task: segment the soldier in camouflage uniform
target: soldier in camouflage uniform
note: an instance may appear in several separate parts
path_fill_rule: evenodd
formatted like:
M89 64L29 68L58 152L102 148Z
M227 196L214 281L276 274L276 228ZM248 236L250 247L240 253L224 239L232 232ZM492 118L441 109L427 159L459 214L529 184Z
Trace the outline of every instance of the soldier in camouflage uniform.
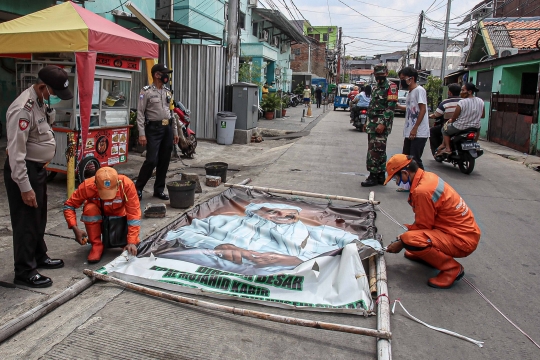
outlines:
M373 90L370 105L368 111L368 121L364 129L368 135L368 148L366 165L370 175L361 185L365 187L383 185L385 180L385 166L387 158L386 151L387 138L391 131L394 117L394 111L398 98L398 89L396 85L387 81L388 70L385 64L379 64L374 67L374 73L377 83Z

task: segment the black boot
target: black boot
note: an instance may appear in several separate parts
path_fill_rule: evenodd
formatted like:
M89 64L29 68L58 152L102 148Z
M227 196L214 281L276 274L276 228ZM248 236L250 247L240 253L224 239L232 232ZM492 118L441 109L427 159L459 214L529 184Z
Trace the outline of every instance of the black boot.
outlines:
M380 185L384 185L384 183L386 179L385 172L382 172L378 174L378 184Z
M378 174L376 173L371 173L370 171L370 174L368 178L363 182L361 184L362 187L367 187L376 186L378 183Z

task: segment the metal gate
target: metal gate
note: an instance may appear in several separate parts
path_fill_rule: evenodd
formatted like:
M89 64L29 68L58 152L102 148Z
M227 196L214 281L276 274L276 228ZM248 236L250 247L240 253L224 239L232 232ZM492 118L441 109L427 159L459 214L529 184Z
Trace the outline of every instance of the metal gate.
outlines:
M224 101L225 65L226 59L225 48L221 46L191 45L178 44L172 46L173 82L174 98L182 102L191 112L191 127L196 133L198 138L205 139L216 139L216 127L215 120L217 112L223 109Z
M488 140L520 151L526 153L530 153L530 143L531 125L533 122L533 118L535 99L535 95L505 95L493 93L491 99L491 109L488 132Z

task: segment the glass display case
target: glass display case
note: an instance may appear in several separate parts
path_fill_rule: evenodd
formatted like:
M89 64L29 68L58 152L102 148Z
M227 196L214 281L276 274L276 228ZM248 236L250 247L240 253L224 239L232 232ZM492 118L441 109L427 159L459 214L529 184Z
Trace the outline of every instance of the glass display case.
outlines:
M92 109L89 128L127 126L129 123L129 101L131 94L131 74L125 71L109 70L97 68L95 72L92 101ZM62 63L63 68L68 72L69 80L69 87L75 97L70 100L64 100L55 105L56 115L55 127L66 128L74 130L79 130L80 126L79 107L78 98L78 90L76 84L75 66L71 65L66 66ZM49 64L43 63L22 62L18 63L17 90L19 94L35 83L39 70Z

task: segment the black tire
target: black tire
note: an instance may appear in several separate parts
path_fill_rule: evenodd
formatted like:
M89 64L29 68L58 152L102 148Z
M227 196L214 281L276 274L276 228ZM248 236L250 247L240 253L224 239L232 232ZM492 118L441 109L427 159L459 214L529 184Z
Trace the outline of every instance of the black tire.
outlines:
M475 162L475 158L474 158L467 152L463 154L463 158L459 161L458 165L461 172L468 175L474 170Z
M46 181L49 182L53 181L53 180L56 176L59 173L47 170L47 174Z
M79 164L77 170L77 179L80 185L83 182L87 179L95 175L95 172L100 168L100 164L98 160L94 157L85 157ZM88 169L92 165L93 165L95 169L94 170Z
M336 109L338 108L334 107L334 111L336 111Z

